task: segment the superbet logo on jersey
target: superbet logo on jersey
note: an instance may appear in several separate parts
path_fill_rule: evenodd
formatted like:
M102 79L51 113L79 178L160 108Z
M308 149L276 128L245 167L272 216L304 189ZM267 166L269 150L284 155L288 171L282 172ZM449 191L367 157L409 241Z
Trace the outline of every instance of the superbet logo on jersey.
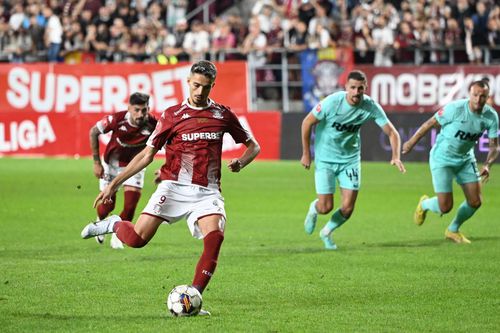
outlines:
M192 133L182 134L181 137L182 141L187 141L208 140L219 140L221 137L222 132L203 132L199 133Z

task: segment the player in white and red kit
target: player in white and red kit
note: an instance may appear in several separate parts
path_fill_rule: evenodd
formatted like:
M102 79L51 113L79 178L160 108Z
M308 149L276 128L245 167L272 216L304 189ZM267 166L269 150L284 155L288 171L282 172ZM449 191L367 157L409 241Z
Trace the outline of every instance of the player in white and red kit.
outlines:
M260 150L258 143L241 125L234 113L227 108L209 99L209 95L215 81L216 69L211 62L202 60L192 65L188 81L190 97L182 103L171 107L164 111L144 150L131 161L125 170L112 181L98 196L94 204L101 202L106 203L111 200L119 185L129 177L150 164L158 150L165 146L166 154L166 163L162 166L160 177L162 181L146 206L135 225L116 216L112 216L102 221L87 225L80 234L84 238L115 232L120 240L132 247L144 247L153 236L162 222L172 223L185 218L192 235L204 241L204 249L196 268L192 285L202 293L215 270L220 248L223 242L226 217L224 207L224 200L220 192L221 160L223 137L224 133L229 133L237 143L242 143L247 147L241 157L230 161L227 167L233 172L238 172L255 158ZM199 314L210 314L203 310Z
M95 176L99 179L99 186L100 192L111 182L146 145L147 140L155 128L157 121L155 117L149 113L149 95L143 93L135 92L129 98L128 110L105 116L90 129L90 140L94 163L93 167ZM124 206L120 216L123 220L132 220L139 200L144 182L145 169L138 172L123 183L124 193ZM96 207L99 221L105 218L115 209L115 193L110 201L106 203L101 203ZM101 161L99 149L99 134L112 133ZM110 243L113 248L124 248L121 242L114 233ZM102 244L104 240L104 235L95 237L97 241Z

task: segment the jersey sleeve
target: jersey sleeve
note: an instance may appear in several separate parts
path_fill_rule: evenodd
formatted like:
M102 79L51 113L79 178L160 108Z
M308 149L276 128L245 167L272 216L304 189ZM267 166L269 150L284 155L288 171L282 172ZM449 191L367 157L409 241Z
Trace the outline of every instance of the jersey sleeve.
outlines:
M442 126L443 126L451 122L453 118L455 108L448 104L442 108L437 111L434 116L438 123Z
M498 115L495 110L492 110L492 120L490 125L488 129L488 138L493 139L498 138L499 124L499 120Z
M113 115L106 115L100 120L95 124L97 128L100 132L102 134L109 132L115 129L116 127L117 121L115 116Z
M236 143L243 143L249 141L252 137L252 135L245 129L244 129L236 115L232 112L233 111L228 110L229 117L228 130L229 133L232 137Z
M389 121L388 117L379 103L373 102L372 107L373 112L372 115L374 120L379 127L382 127L386 125Z
M326 116L329 111L333 106L334 102L334 98L332 94L318 103L311 111L311 112L317 120L321 121L326 118Z
M162 115L156 124L155 130L153 132L150 136L147 142L147 146L152 147L159 150L166 144L168 140L171 135L173 123L172 116L165 110Z

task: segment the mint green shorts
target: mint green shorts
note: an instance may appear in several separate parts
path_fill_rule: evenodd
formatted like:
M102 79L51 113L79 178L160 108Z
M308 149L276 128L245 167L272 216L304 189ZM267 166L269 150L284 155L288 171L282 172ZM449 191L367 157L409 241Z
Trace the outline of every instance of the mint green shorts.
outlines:
M454 179L456 180L457 184L462 185L468 183L479 182L480 178L476 161L471 160L455 166L435 166L431 158L430 163L433 185L435 193L451 193Z
M351 163L343 164L324 162L315 162L315 178L316 194L334 194L335 192L336 182L338 181L340 188L354 190L359 190L361 183L361 169L360 162L358 161Z

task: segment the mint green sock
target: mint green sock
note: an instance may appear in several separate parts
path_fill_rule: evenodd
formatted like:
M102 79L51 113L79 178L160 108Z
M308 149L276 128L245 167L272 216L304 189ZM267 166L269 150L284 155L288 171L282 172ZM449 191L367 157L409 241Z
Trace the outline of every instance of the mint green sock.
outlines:
M318 214L316 207L316 203L318 202L318 199L316 199L310 204L308 213L311 214Z
M459 229L462 224L467 220L476 212L477 208L474 208L468 205L468 204L465 200L460 206L458 209L457 213L451 224L448 226L448 230L452 232L458 232Z
M323 235L328 235L347 221L347 218L344 217L341 213L341 212L340 208L335 211L330 219L327 223L322 230Z
M441 215L442 213L439 207L439 204L437 196L432 197L423 201L422 202L422 208L425 210L429 210L437 214L439 214Z

